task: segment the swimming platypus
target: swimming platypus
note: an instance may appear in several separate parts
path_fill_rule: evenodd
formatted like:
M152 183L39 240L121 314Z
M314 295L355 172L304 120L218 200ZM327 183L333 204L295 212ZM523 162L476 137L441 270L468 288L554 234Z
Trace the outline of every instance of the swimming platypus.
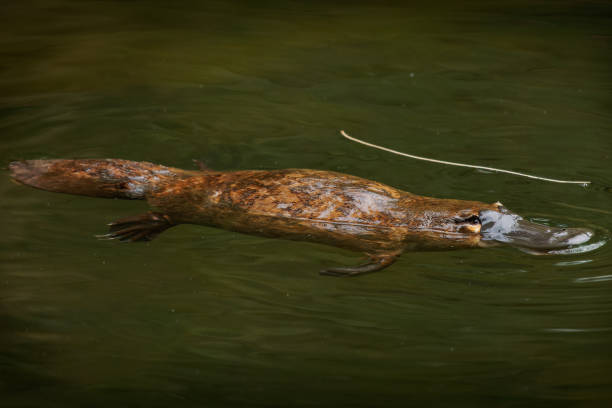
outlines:
M404 251L481 247L497 243L505 243L527 249L541 251L581 244L589 240L594 233L582 228L562 229L531 223L510 212L499 202L488 204L481 202L423 197L363 178L330 171L299 169L234 171L228 172L210 170L190 171L150 163L113 159L90 159L86 160L37 160L17 161L10 164L11 175L17 182L44 190L97 197L133 199L146 199L155 210L142 215L118 220L110 224L110 232L102 237L128 242L149 241L168 228L180 224L200 224L259 236L316 242L367 253L370 261L360 266L322 269L321 274L337 276L352 276L380 270L392 264Z

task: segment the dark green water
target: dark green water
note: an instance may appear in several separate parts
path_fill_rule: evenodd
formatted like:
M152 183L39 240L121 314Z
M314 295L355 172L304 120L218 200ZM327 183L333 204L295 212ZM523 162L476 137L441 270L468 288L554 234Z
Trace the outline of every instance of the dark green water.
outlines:
M612 5L602 1L424 3L286 2L233 2L55 1L4 2L0 7L0 178L2 229L0 236L0 402L3 407L128 406L274 407L343 406L605 406L612 401L612 245L608 242L612 225ZM6 165L13 159L115 157L192 168L191 159L201 159L217 170L296 167L336 170L373 179L422 195L501 202L522 215L555 225L594 227L599 248L573 255L537 257L510 248L405 254L393 268L352 280L321 277L316 272L324 266L358 263L361 255L320 245L256 238L199 226L179 226L145 246L95 240L109 221L145 211L144 203L86 198L42 192L9 183ZM591 187L553 184L413 161L350 143L339 136L339 128L370 141L411 153L516 170L557 178L593 180Z

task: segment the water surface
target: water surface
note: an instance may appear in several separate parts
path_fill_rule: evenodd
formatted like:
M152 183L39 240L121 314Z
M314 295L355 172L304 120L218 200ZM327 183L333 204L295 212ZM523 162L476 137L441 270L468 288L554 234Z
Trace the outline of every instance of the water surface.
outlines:
M197 226L179 226L144 246L95 240L109 221L146 211L145 203L51 194L12 184L5 169L0 178L2 229L0 240L0 388L4 406L340 406L594 406L612 401L612 245L606 244L612 228L612 83L611 70L612 8L605 2L483 2L424 4L353 2L107 2L57 0L8 2L0 7L0 160L4 168L13 159L115 157L192 168L196 158L216 169L270 169L292 167L336 170L377 180L421 195L500 202L526 218L549 224L594 228L600 247L574 255L532 256L511 248L405 254L394 266L382 272L353 279L322 278L316 272L325 266L357 264L361 255L321 245L258 238ZM558 178L593 180L591 187L561 185L412 161L350 143L338 135L340 129L372 142L414 154L504 168Z

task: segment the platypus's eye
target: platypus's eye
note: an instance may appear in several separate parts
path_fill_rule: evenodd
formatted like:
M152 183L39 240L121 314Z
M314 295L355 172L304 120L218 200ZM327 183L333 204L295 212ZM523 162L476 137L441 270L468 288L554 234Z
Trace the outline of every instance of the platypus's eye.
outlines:
M464 222L476 225L477 224L481 224L481 221L478 215L473 215L468 218L465 219Z
M477 225L481 224L481 220L479 216L477 215L472 215L472 216L465 218L455 218L454 221L457 224L466 224Z

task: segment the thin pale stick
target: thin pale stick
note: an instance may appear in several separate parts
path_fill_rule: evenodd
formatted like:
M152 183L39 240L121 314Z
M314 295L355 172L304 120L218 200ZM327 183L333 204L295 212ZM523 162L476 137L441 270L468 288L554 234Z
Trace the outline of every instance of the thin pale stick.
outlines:
M419 160L449 165L472 168L490 171L510 174L534 179L558 183L577 184L586 185L592 183L589 181L574 181L560 180L536 176L512 171L494 168L490 167L466 164L446 161L422 157L401 152L391 149L366 142L348 135L345 131L341 130L340 132L342 136L352 141L374 148L389 152L395 154Z

